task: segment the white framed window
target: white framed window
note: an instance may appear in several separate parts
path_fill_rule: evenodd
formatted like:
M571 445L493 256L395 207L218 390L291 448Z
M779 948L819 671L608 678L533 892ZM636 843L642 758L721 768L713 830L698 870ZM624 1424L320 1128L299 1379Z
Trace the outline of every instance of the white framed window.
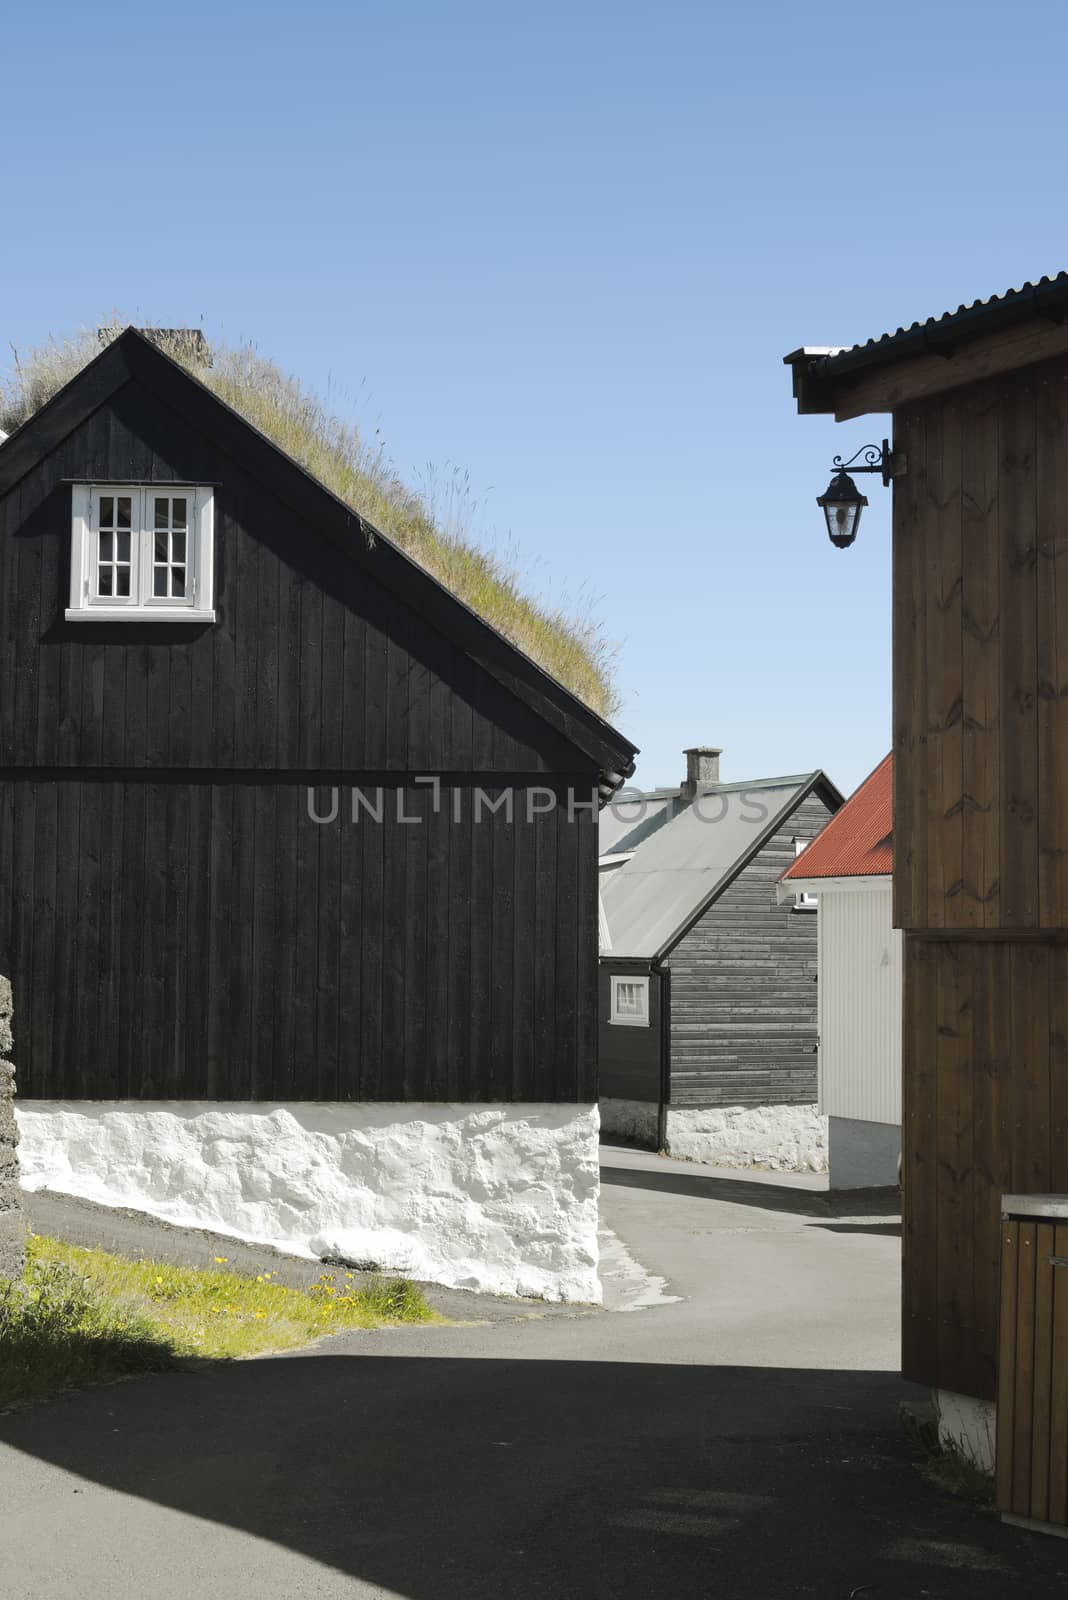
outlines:
M649 977L621 975L610 977L610 1023L618 1025L648 1027L649 1023Z
M818 909L818 896L805 892L799 892L795 896L793 909L799 911L814 911ZM793 841L794 847L795 860L804 850L811 841L795 837Z
M109 485L75 484L72 489L72 528L70 598L66 620L113 621L132 619L166 621L213 621L213 490L209 487L174 485Z

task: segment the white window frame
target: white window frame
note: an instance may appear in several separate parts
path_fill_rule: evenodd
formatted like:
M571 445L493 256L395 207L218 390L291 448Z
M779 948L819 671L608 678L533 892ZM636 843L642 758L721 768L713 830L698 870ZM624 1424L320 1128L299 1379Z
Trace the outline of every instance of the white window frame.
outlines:
M806 891L800 891L795 896L793 910L804 912L813 912L818 910L819 897ZM793 841L795 861L812 840L795 837Z
M165 483L150 484L84 484L72 486L72 532L69 606L64 613L68 621L105 622L139 620L204 623L216 620L213 605L213 552L214 496L212 487ZM186 598L160 598L153 595L154 543L154 496L185 497L190 503L187 521L186 578ZM100 496L129 496L132 500L131 529L131 595L127 597L97 595Z
M649 1004L649 978L636 975L620 974L610 976L610 1022L614 1025L623 1026L650 1027ZM625 984L637 988L643 993L642 1015L638 1016L631 1014L620 1014L617 1002L618 986Z

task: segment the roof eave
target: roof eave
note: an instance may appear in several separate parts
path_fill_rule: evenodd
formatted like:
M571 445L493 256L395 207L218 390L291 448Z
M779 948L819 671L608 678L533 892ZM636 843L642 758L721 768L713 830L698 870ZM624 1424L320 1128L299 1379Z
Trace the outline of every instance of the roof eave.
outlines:
M842 409L843 391L860 380L921 357L936 356L950 364L962 349L989 336L1034 324L1037 329L1054 330L1068 319L1068 274L1064 273L1030 284L1001 297L960 307L957 311L847 348L804 346L782 358L792 369L793 391L800 414L837 413ZM947 365L947 387L952 387L956 381ZM970 381L970 373L960 381ZM847 416L862 412L846 411Z

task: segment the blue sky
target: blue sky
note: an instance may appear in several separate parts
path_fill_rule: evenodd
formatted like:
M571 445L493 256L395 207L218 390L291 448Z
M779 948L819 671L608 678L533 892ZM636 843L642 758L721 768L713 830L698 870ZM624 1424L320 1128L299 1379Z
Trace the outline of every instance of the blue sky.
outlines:
M0 332L5 352L119 309L138 319L247 339L383 434L403 475L469 473L482 538L518 549L532 585L552 598L590 596L619 647L620 728L642 748L638 777L649 784L679 777L684 744L720 743L726 779L822 767L849 790L883 755L890 742L888 496L875 481L857 547L842 555L828 544L814 500L826 485L830 456L883 436L883 419L796 418L782 354L800 344L849 342L1068 266L1063 75L1068 13L1059 3L846 5L580 4L286 4L43 4L6 14L0 68L0 135L4 157Z

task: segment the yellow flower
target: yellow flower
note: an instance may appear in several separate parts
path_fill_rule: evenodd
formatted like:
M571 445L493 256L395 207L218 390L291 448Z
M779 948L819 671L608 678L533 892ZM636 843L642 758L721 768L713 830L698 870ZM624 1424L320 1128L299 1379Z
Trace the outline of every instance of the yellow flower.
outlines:
M262 1319L266 1318L266 1312L262 1311L256 1311L255 1315L257 1319Z
M218 1264L225 1264L228 1262L228 1258L220 1256L215 1256L214 1261Z

